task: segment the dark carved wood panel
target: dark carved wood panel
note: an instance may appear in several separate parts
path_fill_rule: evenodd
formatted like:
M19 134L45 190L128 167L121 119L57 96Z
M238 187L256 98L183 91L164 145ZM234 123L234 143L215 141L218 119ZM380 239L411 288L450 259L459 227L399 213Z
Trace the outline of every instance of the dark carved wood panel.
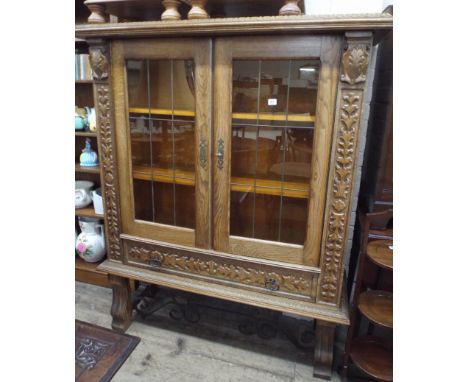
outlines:
M77 320L75 320L75 381L80 382L98 381L103 382L107 382L111 380L113 376L125 361L140 341L138 337L117 333L108 329Z
M370 107L370 111L365 154L362 173L362 179L360 193L360 202L369 211L386 210L392 208L393 202L393 58L393 34L389 33L385 39L379 45L373 91L373 98Z

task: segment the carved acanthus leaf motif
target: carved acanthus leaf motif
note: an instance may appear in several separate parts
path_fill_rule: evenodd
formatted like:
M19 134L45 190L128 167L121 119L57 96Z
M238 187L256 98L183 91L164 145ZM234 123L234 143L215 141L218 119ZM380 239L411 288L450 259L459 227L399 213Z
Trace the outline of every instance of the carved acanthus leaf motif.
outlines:
M342 68L341 81L346 82L352 85L362 82L366 82L366 76L369 59L369 49L367 45L362 44L352 46L343 54L342 61Z
M98 80L103 80L107 79L108 75L108 60L103 47L90 47L90 62L92 69L93 73L93 77Z
M102 165L104 185L103 190L106 209L105 220L106 218L107 240L108 245L107 252L109 257L115 259L120 259L120 231L119 212L116 179L114 172L114 152L112 140L112 135L110 95L109 84L97 84L97 90L98 116L100 140L100 160Z
M260 269L247 268L239 265L219 263L213 260L206 260L174 253L167 253L154 249L132 246L129 250L129 258L147 262L151 260L155 260L165 268L170 268L181 271L206 275L230 280L231 281L262 287L267 287L275 282L279 287L278 289L296 293L309 294L311 287L311 281L294 275L283 275L273 272L266 272Z
M325 242L325 252L323 258L319 297L321 301L336 303L338 285L341 276L340 271L346 237L346 228L348 212L352 188L352 176L355 158L357 133L361 106L361 95L356 92L343 90L341 98L339 128L335 156L335 162L333 166L333 190L331 198L331 207L329 211L327 230Z

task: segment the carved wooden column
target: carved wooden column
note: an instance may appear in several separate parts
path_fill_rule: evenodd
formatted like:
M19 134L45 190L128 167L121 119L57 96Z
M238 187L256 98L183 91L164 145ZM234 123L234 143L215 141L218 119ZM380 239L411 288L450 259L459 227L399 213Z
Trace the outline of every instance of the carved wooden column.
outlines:
M106 244L108 259L112 261L122 261L120 236L121 228L120 210L119 206L118 177L116 167L115 136L112 99L112 90L110 82L110 69L109 44L103 39L88 39L90 59L93 74L93 86L96 111L99 152L101 167L101 185L105 212ZM113 297L111 312L113 319L112 327L119 331L125 331L130 326L132 310L130 280L109 274L109 281L112 285Z
M331 379L332 371L333 351L335 331L336 325L332 323L318 320L316 323L315 334L314 364L314 377L330 380Z
M104 40L87 40L90 47L90 61L93 72L94 88L94 96L96 109L98 140L101 168L101 185L105 212L107 257L112 260L121 260L121 248L120 235L121 229L118 188L118 179L115 160L115 143L111 87L109 78L110 74L109 46Z
M320 275L317 302L336 306L340 306L343 280L344 252L347 239L347 229L350 212L353 181L356 171L356 159L358 146L359 128L361 120L363 96L366 83L367 71L372 43L372 32L346 32L345 37L345 48L342 55L340 80L338 88L333 143L328 184L326 213L324 223L324 238L322 246L321 267L322 271Z
M132 312L131 289L129 279L109 274L108 278L113 290L113 297L111 309L111 314L113 319L112 324L113 329L120 332L125 332L131 323Z

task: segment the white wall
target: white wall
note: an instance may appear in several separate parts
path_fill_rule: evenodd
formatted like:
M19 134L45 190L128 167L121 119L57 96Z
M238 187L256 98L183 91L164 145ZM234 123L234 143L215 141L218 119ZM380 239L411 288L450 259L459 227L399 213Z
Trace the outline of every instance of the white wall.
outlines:
M380 13L389 5L393 4L393 0L304 0L305 14L310 15L337 14L373 13Z

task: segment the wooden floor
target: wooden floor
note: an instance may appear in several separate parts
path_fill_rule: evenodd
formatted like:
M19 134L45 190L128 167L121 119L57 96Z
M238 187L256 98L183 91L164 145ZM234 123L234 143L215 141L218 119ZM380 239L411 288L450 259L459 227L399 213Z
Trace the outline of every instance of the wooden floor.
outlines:
M115 376L113 382L149 381L183 382L318 382L323 380L313 378L312 355L311 351L302 351L297 348L282 335L272 340L263 340L256 336L245 336L238 331L236 326L219 317L219 323L202 319L198 324L189 324L171 319L165 314L152 317L146 321L134 321L126 333L141 337L141 342ZM110 328L111 289L76 282L75 313L77 319ZM336 382L341 380L335 372L331 381Z

